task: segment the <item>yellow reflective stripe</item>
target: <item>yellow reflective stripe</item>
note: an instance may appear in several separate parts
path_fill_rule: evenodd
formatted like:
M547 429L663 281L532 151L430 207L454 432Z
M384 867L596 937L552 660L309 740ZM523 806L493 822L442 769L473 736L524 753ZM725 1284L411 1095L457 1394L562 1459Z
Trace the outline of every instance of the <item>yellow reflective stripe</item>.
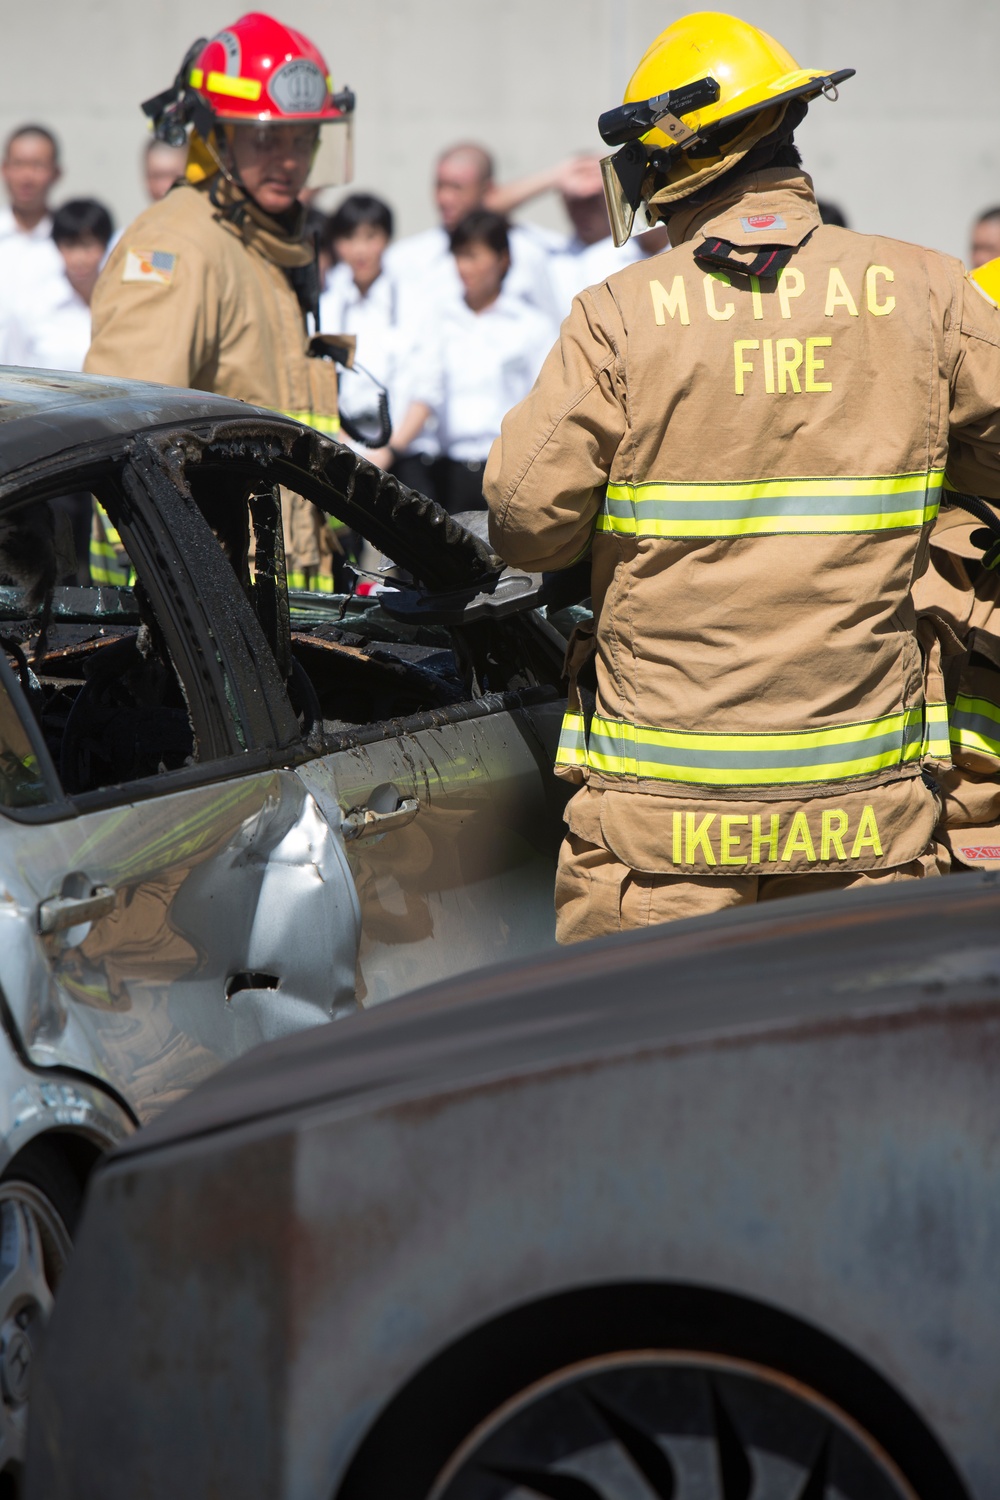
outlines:
M341 427L339 415L322 415L309 412L280 410L279 414L289 418L324 434L331 435L338 433Z
M922 527L936 517L940 504L943 470L893 476L868 476L859 478L767 480L726 484L654 482L609 484L596 530L614 534L674 537L733 537L765 534L871 532Z
M92 584L125 587L129 587L134 579L134 572L116 529L111 523L106 510L96 501L94 507L94 527L91 535L89 549L90 578Z
M925 715L922 707L869 720L834 726L825 730L739 735L710 734L648 728L594 716L587 737L582 715L566 713L556 763L587 766L606 774L693 784L728 786L776 785L836 781L870 774L920 760L925 752Z
M947 704L942 702L927 702L924 706L924 719L925 725L923 754L937 759L951 759L949 709Z
M587 748L584 717L579 714L568 712L564 715L556 756L556 765L587 765Z
M103 537L103 542L116 544L121 548L121 537L111 522L109 517L103 506L95 500L94 505L94 513ZM103 544L95 541L95 546Z
M959 693L952 706L949 717L951 743L961 749L972 751L1000 760L1000 707L985 699Z
M335 593L335 581L332 576L309 571L293 569L286 569L286 580L287 588L291 591L321 593Z
M262 90L261 82L257 80L224 74L213 71L209 72L206 79L202 69L193 69L190 75L191 86L197 89L204 87L206 91L254 102L260 99Z

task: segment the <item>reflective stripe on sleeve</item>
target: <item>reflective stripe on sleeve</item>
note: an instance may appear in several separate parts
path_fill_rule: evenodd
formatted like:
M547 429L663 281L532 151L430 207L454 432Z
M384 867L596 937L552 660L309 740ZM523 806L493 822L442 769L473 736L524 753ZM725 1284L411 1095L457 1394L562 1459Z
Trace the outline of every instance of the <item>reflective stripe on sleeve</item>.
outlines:
M671 537L676 539L734 537L771 534L862 533L918 528L935 520L940 504L944 471L860 478L767 480L729 484L673 483L609 484L603 507L597 519L597 530L620 535Z
M835 726L823 730L760 734L710 734L639 727L594 716L588 737L580 714L565 714L556 764L585 766L607 775L703 785L730 786L779 785L837 781L874 774L894 767L919 761L941 737L926 720L923 706L869 720Z
M959 693L950 711L950 737L952 745L958 749L977 752L1000 761L1000 707L984 699Z
M943 702L926 702L924 706L924 741L923 752L925 757L937 760L949 761L951 756L950 721L949 705Z
M587 743L584 716L567 710L563 718L556 757L556 765L574 766L587 764Z

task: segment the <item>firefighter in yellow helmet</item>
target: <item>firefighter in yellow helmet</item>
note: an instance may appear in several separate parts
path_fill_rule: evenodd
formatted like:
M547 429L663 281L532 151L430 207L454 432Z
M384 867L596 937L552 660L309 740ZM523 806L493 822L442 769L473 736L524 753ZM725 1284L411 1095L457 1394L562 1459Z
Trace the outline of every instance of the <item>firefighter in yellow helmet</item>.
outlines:
M314 243L304 235L305 211L298 199L308 180L315 186L349 179L352 93L335 91L324 58L306 37L266 15L251 12L211 39L192 46L172 87L143 106L159 138L188 146L187 180L150 207L125 231L99 280L92 303L93 337L84 368L91 373L134 378L216 392L284 412L326 433L338 432L336 371L328 360L309 357L306 315L319 302ZM298 498L283 497L289 580L292 586L331 589L335 542L319 511ZM103 535L91 559L94 582L117 582L114 538Z
M635 223L666 223L672 248L580 294L531 395L507 416L485 472L493 545L514 566L557 571L590 553L595 628L569 646L570 694L556 770L575 785L556 884L557 934L562 942L790 894L922 876L948 867L935 833L941 804L937 784L951 760L938 644L919 641L911 586L926 566L930 533L949 484L1000 498L1000 315L966 280L959 262L907 244L823 225L792 134L810 103L852 74L802 67L764 31L721 13L700 12L670 25L644 53L621 105L602 116L599 128L614 153L603 166L616 239L623 243Z

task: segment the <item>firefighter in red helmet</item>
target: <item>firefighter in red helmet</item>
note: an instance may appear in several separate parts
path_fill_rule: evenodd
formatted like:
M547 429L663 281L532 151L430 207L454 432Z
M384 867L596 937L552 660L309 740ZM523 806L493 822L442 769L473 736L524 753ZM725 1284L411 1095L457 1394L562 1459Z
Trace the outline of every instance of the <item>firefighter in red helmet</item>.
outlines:
M336 92L323 56L304 35L261 13L250 13L214 37L192 46L172 87L143 105L158 138L189 147L185 179L127 228L101 276L93 298L93 338L84 368L90 372L208 390L278 410L326 433L338 432L336 367L327 360L309 357L308 315L319 301L314 243L304 235L303 189L350 180L353 95L346 89ZM292 586L331 588L336 541L313 506L288 496L284 505L289 574ZM113 544L104 538L91 560L95 582L116 582Z

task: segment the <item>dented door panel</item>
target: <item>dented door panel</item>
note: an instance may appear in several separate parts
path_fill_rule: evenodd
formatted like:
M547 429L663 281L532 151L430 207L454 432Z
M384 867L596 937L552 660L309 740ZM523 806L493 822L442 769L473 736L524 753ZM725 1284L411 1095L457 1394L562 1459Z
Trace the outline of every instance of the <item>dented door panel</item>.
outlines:
M31 1061L38 1065L72 1067L102 1077L145 1119L255 1043L320 1023L352 1004L359 912L343 846L294 772L277 771L185 790L44 825L0 823L0 862L6 886L0 906L0 982ZM100 919L43 935L38 932L38 905L68 889L75 882L114 890L114 910Z
M334 752L297 771L335 827L347 813L368 807L387 813L409 798L419 802L419 812L380 834L343 843L357 887L362 923L358 965L358 1001L367 1007L435 979L549 948L554 942L553 884L556 814L551 803L547 750L532 720L537 709L498 712Z

